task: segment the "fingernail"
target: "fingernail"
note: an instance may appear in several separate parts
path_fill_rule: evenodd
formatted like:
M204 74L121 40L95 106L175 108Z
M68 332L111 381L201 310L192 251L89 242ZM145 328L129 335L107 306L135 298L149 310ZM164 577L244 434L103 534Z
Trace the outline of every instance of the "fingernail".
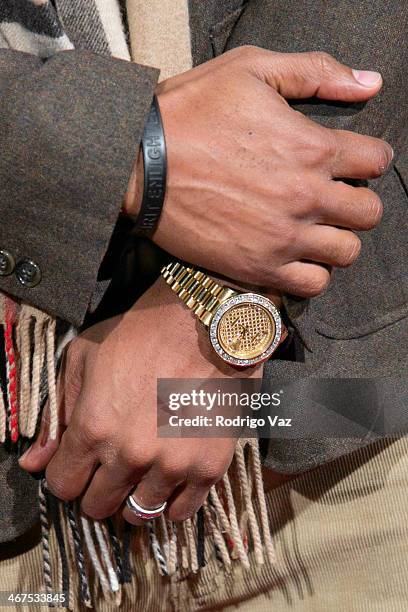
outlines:
M378 84L382 77L379 72L372 71L356 70L352 70L353 74L358 83L366 87L372 87Z

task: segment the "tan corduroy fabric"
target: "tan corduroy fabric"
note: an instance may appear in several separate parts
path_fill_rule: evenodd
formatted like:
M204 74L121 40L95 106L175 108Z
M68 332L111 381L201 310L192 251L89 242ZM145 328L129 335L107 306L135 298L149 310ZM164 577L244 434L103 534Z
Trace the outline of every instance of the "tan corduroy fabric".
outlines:
M188 0L127 0L127 10L132 58L134 62L155 67L161 69L160 81L188 70L192 67L192 61L188 4Z
M216 610L255 612L362 612L406 612L408 597L408 438L393 443L381 441L299 477L268 493L267 499L277 552L277 565L256 566L253 557L250 571L245 571L237 563L228 577L213 558L200 573L176 583L159 576L151 559L137 554L135 572L137 587L127 588L121 607L98 602L98 612L150 612ZM40 590L41 586L41 548L37 548L17 558L0 563L0 591ZM74 610L81 609L76 603Z

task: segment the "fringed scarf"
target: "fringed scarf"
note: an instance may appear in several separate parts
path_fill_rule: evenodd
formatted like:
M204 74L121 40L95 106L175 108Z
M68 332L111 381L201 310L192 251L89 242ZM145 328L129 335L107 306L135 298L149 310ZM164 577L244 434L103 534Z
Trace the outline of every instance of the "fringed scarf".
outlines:
M65 592L72 610L77 597L85 606L92 607L90 575L95 577L106 600L119 605L123 585L138 579L132 571L134 555L153 555L160 576L180 578L198 572L213 558L228 572L233 563L240 563L246 568L250 568L250 556L256 564L274 563L275 557L264 494L258 443L254 440L242 440L238 443L232 464L221 482L212 487L207 500L195 517L177 525L163 517L140 528L134 528L124 522L120 515L101 521L91 520L80 512L79 503L63 503L51 495L44 480L39 485L39 502L42 536L44 587L48 594ZM20 438L32 439L35 435L45 400L49 399L50 417L49 435L55 440L58 422L56 388L56 374L61 353L70 335L60 338L56 331L56 321L49 315L25 304L18 304L9 297L0 293L0 322L5 366L1 368L0 413L0 443L17 444ZM53 3L48 0L11 0L0 4L0 46L28 52L44 57L75 46L65 31L72 33L76 44L97 52L114 54L125 59L129 58L117 0L60 0ZM50 551L50 535L57 540L58 553L55 559ZM72 572L76 573L79 583L79 594L73 592ZM75 29L75 18L81 25Z

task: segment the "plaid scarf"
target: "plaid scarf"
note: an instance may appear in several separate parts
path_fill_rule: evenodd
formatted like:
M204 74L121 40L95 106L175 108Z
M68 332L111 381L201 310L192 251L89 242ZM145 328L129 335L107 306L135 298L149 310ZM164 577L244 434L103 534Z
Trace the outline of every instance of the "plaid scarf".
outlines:
M105 521L93 521L82 514L77 502L63 503L52 496L43 479L39 491L39 501L42 536L44 586L49 595L62 590L66 593L71 609L75 609L72 572L76 573L80 601L87 606L92 606L92 594L100 587L107 601L120 602L123 585L132 581L132 554L153 555L161 576L174 576L177 582L205 566L211 555L227 572L235 560L248 569L252 560L259 565L274 561L274 551L263 489L258 444L253 440L242 440L238 445L232 465L222 481L211 489L209 497L197 515L178 527L162 517L144 528L131 528L119 515ZM0 366L0 443L16 444L19 439L32 439L37 431L43 405L48 397L50 413L49 435L55 440L58 422L56 388L56 374L62 350L72 336L72 330L63 336L56 334L57 322L49 315L28 305L18 303L0 292L0 325L2 329L0 348L6 359ZM102 54L130 60L118 0L3 0L0 4L0 47L26 52L46 58L60 51L83 48ZM57 555L52 555L51 538L57 542ZM95 576L95 585L89 578Z
M130 60L124 31L122 25L121 11L118 0L4 0L0 4L0 48L8 48L29 53L46 58L59 51L77 48L90 50L103 55L110 55Z

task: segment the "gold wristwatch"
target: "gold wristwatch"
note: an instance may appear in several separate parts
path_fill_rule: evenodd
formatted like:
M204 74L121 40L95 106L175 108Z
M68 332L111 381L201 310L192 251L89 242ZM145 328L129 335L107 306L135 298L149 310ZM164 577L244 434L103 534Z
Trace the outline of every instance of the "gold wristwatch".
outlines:
M219 284L202 272L177 262L171 262L162 269L161 273L166 282L188 307L209 330L210 342L217 354L228 364L237 367L248 367L257 365L268 359L287 335L287 330L283 324L278 310L271 300L261 295L253 293L240 293L234 289Z

